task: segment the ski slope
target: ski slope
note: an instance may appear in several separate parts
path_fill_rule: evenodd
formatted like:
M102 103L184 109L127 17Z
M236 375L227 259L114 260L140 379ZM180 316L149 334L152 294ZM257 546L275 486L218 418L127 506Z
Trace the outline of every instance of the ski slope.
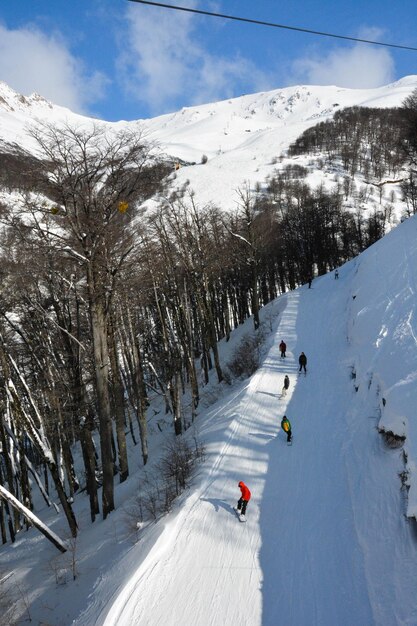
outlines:
M90 623L108 626L166 626L219 626L225 624L276 626L388 626L417 624L417 538L415 522L405 519L406 501L398 475L404 468L402 450L388 448L376 428L381 418L381 376L377 388L359 364L373 364L377 378L379 345L373 341L373 324L378 327L382 299L372 300L376 267L386 281L381 284L398 290L398 294L385 292L387 304L395 298L397 309L407 316L408 296L416 281L416 263L407 275L400 259L393 263L399 245L410 251L406 261L416 260L415 220L409 220L357 259L341 268L339 281L331 274L314 280L311 290L305 286L280 298L276 304L280 313L271 346L258 372L215 409L202 432L207 443L207 460L195 488L176 513L166 519L164 529L150 552L136 568L126 573L108 604ZM391 343L391 377L396 377L405 341L413 341L416 326L413 316L412 327L404 336L393 326L385 328ZM240 524L231 507L239 497L238 481L243 479L252 491L245 524ZM362 322L357 310L361 289L371 310L365 339L355 331L355 321ZM279 425L284 412L291 422L295 441L290 448ZM409 418L414 421L415 382L407 390ZM297 359L302 350L308 356L307 375L298 375ZM280 394L285 373L290 375L290 391L284 399ZM278 345L282 338L287 342L287 359L281 359ZM361 377L351 378L352 367L357 367ZM399 382L406 386L410 377Z

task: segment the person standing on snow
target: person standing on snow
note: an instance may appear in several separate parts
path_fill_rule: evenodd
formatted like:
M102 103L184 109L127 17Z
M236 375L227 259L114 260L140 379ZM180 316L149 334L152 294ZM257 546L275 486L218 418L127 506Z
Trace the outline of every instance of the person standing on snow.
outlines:
M334 278L337 280L339 278L339 274L338 269L336 269L334 274Z
M282 339L279 345L279 348L281 352L281 358L285 358L286 356L286 344Z
M306 356L302 351L300 355L299 358L299 372L301 372L303 368L305 373L306 374L307 357Z
M286 396L286 393L288 389L290 384L290 380L288 375L285 375L284 380L284 382L282 390L282 396Z
M245 516L247 506L249 501L251 497L251 493L249 489L242 480L238 484L238 486L241 491L241 496L238 501L237 506L237 513Z
M281 427L287 435L287 443L291 443L292 437L291 423L290 422L286 416L287 415L284 415L281 422Z

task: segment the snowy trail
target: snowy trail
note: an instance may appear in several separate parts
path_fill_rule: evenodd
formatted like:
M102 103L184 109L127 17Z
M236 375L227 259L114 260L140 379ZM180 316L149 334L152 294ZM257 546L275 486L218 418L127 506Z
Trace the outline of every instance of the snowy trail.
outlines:
M338 282L330 276L314 280L312 290L304 287L281 298L284 308L273 345L256 375L211 420L217 439L211 440L204 479L175 515L168 517L163 533L124 589L120 591L106 615L95 622L99 626L166 626L219 626L237 623L247 626L389 626L414 623L408 619L416 610L412 585L417 578L417 566L410 555L417 553L408 526L401 516L401 496L398 482L399 456L388 453L369 418L369 397L359 401L351 377L347 332L356 266L346 265ZM239 494L237 482L244 479L252 491L245 524L240 524L231 508ZM293 446L288 447L279 426L282 414L287 413L295 433ZM302 350L308 356L307 376L298 375L298 356ZM285 373L289 374L291 383L288 395L282 399L280 394ZM281 360L278 345L282 338L288 343L287 358Z
M231 406L228 413L237 415L230 424L228 438L202 488L195 495L190 497L177 517L174 528L161 538L162 545L154 551L139 569L135 579L121 595L107 617L105 624L166 624L168 614L170 624L201 624L214 625L238 620L242 623L258 623L261 609L261 596L260 591L261 573L257 556L259 549L259 534L256 530L257 509L251 506L250 518L251 524L240 524L232 508L238 496L237 482L242 475L256 492L261 475L267 471L267 456L260 454L253 458L252 453L254 447L264 447L264 440L250 444L250 454L246 450L247 442L258 436L259 421L249 417L255 405L251 398L257 387L256 379L252 381L239 407ZM267 422L261 430L268 440L272 438L275 429ZM267 405L272 400L266 396L260 396L260 404ZM185 593L184 602L178 603L178 596Z
M194 624L211 625L238 622L242 624L259 624L262 612L262 573L259 563L259 555L261 538L259 531L259 503L268 470L269 446L277 441L280 420L279 399L283 378L284 365L279 363L279 350L275 346L260 370L253 376L249 385L235 403L230 403L221 419L231 419L224 444L215 457L208 477L196 494L187 499L168 535L164 534L150 555L139 568L134 578L118 597L107 616L104 625L136 623L158 625L166 624L168 614L170 625ZM254 495L248 507L248 523L240 524L232 508L240 494L236 484L241 478L248 483ZM184 594L184 601L178 602L178 596Z
M346 351L345 317L347 308L339 290L344 288L341 281L334 283L334 298L330 289L326 293L326 319L319 316L323 306L320 279L313 282L313 288L300 291L303 304L299 309L294 337L296 349L295 357L303 350L308 356L308 376L300 376L286 412L292 423L294 435L294 447L280 450L270 460L266 487L262 504L261 532L263 543L260 560L264 575L262 624L269 625L280 623L296 626L321 625L374 624L360 541L357 535L343 450L348 434L346 415L353 389L349 382L348 364L339 362L338 355ZM270 544L274 544L275 561L270 555ZM270 518L278 520L275 528L271 525Z
M329 327L327 319L323 329L310 308L322 306L317 288L289 294L275 345L246 390L238 406L229 406L229 414L235 415L229 429L229 437L203 488L188 500L172 528L138 570L135 579L119 597L106 618L105 625L149 624L153 626L166 624L168 614L172 625L218 625L226 623L276 624L278 619L285 625L342 624L348 612L357 624L373 624L360 547L351 543L356 541L352 508L341 450L344 438L343 413L333 415L334 406L325 390L330 380L342 388L336 395L342 398L347 376L346 366L336 373L326 354L335 352L325 342L346 340L322 331ZM248 508L248 524L240 525L231 508L238 495L237 484L239 479L245 480L252 490L253 498ZM292 421L295 441L291 448L286 446L282 433L277 437L281 417L285 410ZM309 358L308 376L297 379L296 359L303 348ZM278 398L285 372L290 373L291 383L290 392L285 400ZM278 342L283 336L292 351L284 362L279 357ZM342 420L342 429L328 427L334 419ZM340 501L340 490L346 505L335 509L333 503ZM330 313L331 319L340 319L341 310ZM310 301L299 308L299 298ZM304 311L305 319L299 319L299 310ZM351 607L353 597L358 610Z

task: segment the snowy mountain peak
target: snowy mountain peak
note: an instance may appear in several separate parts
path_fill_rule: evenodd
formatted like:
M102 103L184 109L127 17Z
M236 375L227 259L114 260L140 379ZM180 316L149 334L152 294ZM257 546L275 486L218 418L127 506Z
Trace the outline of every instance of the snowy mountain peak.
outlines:
M320 116L327 117L338 107L342 108L348 106L374 106L383 107L400 106L403 100L417 85L417 76L407 76L389 85L371 89L353 89L334 86L300 85L281 88L269 91L250 94L213 103L183 108L179 111L144 121L151 126L155 120L162 128L179 124L188 126L196 123L201 125L202 120L217 119L224 123L228 123L237 117L245 119L253 119L290 120L293 124L316 118Z
M38 93L34 93L28 96L25 96L17 92L11 88L4 82L0 81L0 107L6 111L11 112L25 112L31 115L31 113L28 109L38 108L39 107L51 109L53 105Z
M409 76L386 86L372 89L352 89L333 86L293 86L270 91L243 95L237 98L186 108L173 113L142 121L143 126L150 138L159 144L166 153L190 163L190 167L182 167L176 174L179 186L188 182L202 205L213 202L225 209L235 207L237 190L247 181L252 185L266 180L276 168L277 160L305 130L321 121L330 120L336 111L347 107L360 106L375 108L399 107L407 96L417 87L417 76ZM202 155L206 156L204 167L195 167L201 160Z
M45 106L45 104L48 108L52 108L53 105L47 100L42 96L36 92L34 92L27 98L26 99L29 105L34 104Z

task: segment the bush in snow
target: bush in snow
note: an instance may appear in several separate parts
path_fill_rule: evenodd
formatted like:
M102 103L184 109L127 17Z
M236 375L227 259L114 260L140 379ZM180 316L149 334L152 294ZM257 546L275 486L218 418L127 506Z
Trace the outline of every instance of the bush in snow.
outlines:
M379 433L383 435L386 445L391 448L397 448L401 447L404 443L406 439L406 437L402 435L398 435L391 431L387 431L383 428L378 428Z
M163 492L161 488L160 482L155 479L150 479L147 475L146 477L144 487L144 494L142 498L143 505L145 512L149 515L151 519L156 520L162 511L161 503L162 501Z
M137 541L142 524L146 519L156 521L160 516L169 512L175 499L188 487L195 464L204 460L205 452L204 446L194 437L194 448L183 439L178 437L165 446L163 455L157 467L159 479L151 478L146 474L137 496L125 509L124 524L128 534Z
M244 336L232 358L227 364L228 369L235 378L245 378L250 376L258 369L260 362L260 347L264 340L264 334L258 330L257 334L248 334Z
M133 542L137 541L139 537L139 533L144 519L144 509L143 496L139 494L124 507L124 514L123 523L128 537L133 537Z
M201 164L203 164L207 163L208 159L207 155L205 154L203 154L201 158Z
M188 485L188 481L195 463L195 457L193 451L186 442L180 439L176 439L165 446L164 455L159 465L161 476L165 486L165 491L173 492L178 496ZM172 501L168 504L168 510Z

